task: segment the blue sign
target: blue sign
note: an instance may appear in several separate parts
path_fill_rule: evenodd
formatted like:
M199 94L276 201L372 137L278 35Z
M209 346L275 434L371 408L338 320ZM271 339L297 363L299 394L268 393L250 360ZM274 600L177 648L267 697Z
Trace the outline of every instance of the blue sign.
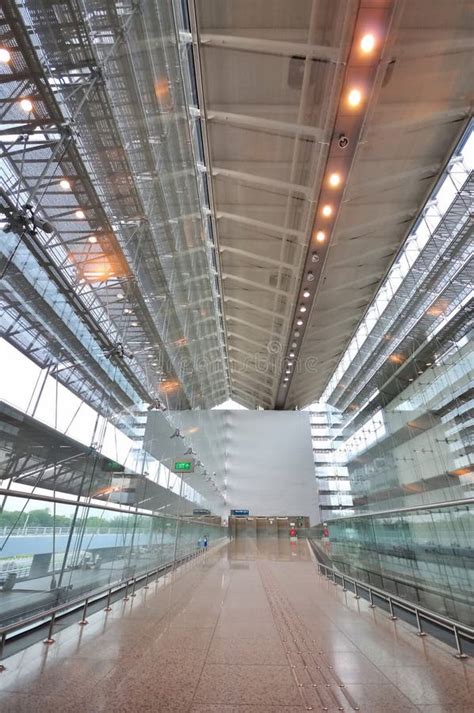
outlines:
M249 516L249 510L237 509L232 509L231 512L231 516L239 517L244 516Z

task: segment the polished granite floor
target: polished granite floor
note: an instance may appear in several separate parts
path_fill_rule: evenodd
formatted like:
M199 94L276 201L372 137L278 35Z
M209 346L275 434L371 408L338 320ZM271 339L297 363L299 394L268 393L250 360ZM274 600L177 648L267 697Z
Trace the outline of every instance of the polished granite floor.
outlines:
M7 670L0 674L0 710L4 713L132 713L136 711L182 713L295 713L307 710L360 710L369 713L462 713L474 711L474 665L454 659L451 649L434 640L420 639L406 623L390 621L384 611L369 609L368 604L317 576L306 543L270 540L231 543L195 560L127 602L116 603L111 612L92 615L86 627L73 626L58 634L54 645L38 644L5 660Z

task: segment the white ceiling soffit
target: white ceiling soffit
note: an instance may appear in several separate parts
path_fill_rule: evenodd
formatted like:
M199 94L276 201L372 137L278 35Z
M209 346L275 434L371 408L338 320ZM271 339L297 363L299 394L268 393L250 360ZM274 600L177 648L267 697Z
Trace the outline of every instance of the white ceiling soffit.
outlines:
M203 102L219 242L232 398L248 407L274 408L281 389L283 363L291 347L297 305L331 139L343 88L344 72L361 3L348 0L240 0L236 2L197 0L193 32L199 39ZM298 356L299 365L312 356L317 359L318 370L296 369L283 404L287 408L312 402L319 397L394 256L435 181L469 113L469 2L442 0L420 0L404 3L380 0L369 5L393 8L384 50L366 110L366 118L331 236Z

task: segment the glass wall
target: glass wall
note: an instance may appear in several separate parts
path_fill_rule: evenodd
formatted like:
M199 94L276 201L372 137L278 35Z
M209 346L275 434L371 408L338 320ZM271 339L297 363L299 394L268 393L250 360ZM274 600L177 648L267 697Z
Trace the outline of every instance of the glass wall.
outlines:
M179 558L197 551L204 543L206 537L210 547L225 535L225 531L218 525L203 521L139 512L125 512L113 507L96 507L68 503L61 499L50 502L32 497L5 496L0 514L0 626L24 619L41 611L125 580L145 574L174 559L175 554Z
M472 600L474 560L474 527L472 515L474 492L474 392L472 387L474 374L472 256L471 218L474 205L474 123L469 123L431 196L425 205L321 397L338 416L340 425L332 440L333 458L344 465L352 496L352 513L345 511L339 520L327 518L327 528L320 527L316 536L321 553L339 569L467 623L474 623Z
M411 507L424 504L444 502L469 497L474 488L472 413L474 403L472 389L474 354L472 342L463 336L460 340L451 340L419 368L418 378L412 382L384 407L378 409L354 431L341 446L346 458L356 512Z
M474 604L472 596L474 589L474 500L467 502L452 506L436 507L405 512L338 519L330 522L324 534L321 526L313 529L313 536L322 556L328 558L337 569L344 573L405 598L419 603L424 607L474 626Z

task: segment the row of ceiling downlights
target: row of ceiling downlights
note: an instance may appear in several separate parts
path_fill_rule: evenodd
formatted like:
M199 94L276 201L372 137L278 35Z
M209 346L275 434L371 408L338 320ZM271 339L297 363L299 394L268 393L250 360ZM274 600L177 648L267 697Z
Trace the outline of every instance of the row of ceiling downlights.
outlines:
M300 332L298 328L303 326L305 320L299 315L296 320L296 328L294 332L294 340L291 345L291 351L289 352L283 382L283 388L287 387L294 364L295 350L298 346L296 341L300 336ZM344 100L349 109L355 110L361 106L364 97L361 89L355 86L348 89L344 96ZM365 33L361 38L359 44L359 50L362 55L369 56L375 49L377 45L377 40L375 35L371 33ZM329 189L336 190L342 187L344 180L341 174L333 171L329 171L324 183ZM334 215L335 209L331 203L325 203L321 208L319 213L321 221L327 221ZM302 292L302 300L299 306L298 310L301 315L307 312L307 304L304 302L311 297L311 290L307 285ZM324 243L327 237L328 231L321 228L315 231L315 241L320 244ZM307 282L312 282L314 279L313 271L309 271L306 276ZM312 262L316 262L320 259L316 252L312 252Z

